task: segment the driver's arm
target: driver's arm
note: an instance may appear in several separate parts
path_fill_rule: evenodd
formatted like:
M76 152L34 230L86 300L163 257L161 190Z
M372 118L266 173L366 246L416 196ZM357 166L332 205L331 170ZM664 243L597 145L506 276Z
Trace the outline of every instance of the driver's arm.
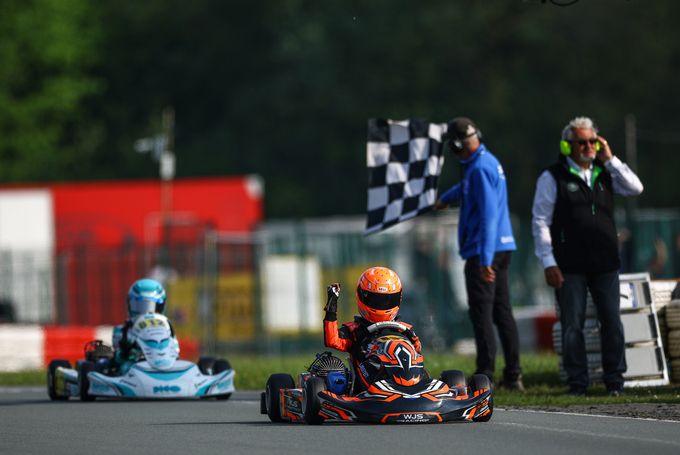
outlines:
M337 304L340 293L340 283L333 283L327 287L328 300L324 308L325 312L324 323L324 342L326 347L330 347L345 352L349 351L352 345L352 341L345 325L339 331L337 321Z
M348 352L352 346L352 340L346 334L347 330L338 329L337 319L329 320L328 315L324 320L324 342L326 347L330 347L341 351Z

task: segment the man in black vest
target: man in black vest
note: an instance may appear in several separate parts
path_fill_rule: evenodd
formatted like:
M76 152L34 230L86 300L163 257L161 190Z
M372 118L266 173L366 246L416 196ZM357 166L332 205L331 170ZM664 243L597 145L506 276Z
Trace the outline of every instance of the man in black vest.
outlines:
M538 179L532 212L532 228L536 253L543 265L546 282L556 290L562 329L562 359L569 386L569 395L584 396L589 383L588 368L583 330L584 326L587 291L591 294L600 325L603 374L603 379L610 395L617 396L623 393L623 374L626 370L624 334L620 316L619 259L617 234L614 218L614 193L626 196L639 195L643 189L642 183L630 168L614 156L608 143L598 132L592 120L586 117L576 117L563 129L559 160L543 172Z

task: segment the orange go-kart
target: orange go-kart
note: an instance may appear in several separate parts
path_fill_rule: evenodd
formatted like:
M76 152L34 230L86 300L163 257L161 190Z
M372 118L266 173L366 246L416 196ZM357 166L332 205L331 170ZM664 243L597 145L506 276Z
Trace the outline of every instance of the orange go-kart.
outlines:
M366 359L358 367L372 370L372 382L362 387L358 384L356 370L346 368L343 362L329 352L319 354L307 371L300 374L296 385L291 375L281 373L271 375L261 396L261 413L268 415L272 422L305 422L309 424L320 424L328 422L405 423L439 423L451 421L465 421L486 422L491 418L493 410L493 397L489 377L479 374L473 375L467 383L463 372L458 370L443 370L439 379L431 378L424 366L424 358L403 334L408 328L399 322L388 321L373 324L367 328L370 335L362 348ZM357 393L352 392L359 389L364 389Z

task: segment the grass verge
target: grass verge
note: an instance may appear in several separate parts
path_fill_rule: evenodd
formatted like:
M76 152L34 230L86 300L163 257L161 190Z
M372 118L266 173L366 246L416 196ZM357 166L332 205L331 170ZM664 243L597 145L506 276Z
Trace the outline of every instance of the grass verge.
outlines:
M609 397L601 384L590 387L588 397L572 397L565 395L566 386L560 382L558 373L559 357L554 354L524 354L521 359L526 389L525 393L509 392L501 389L495 390L495 402L498 407L561 407L571 405L599 404L648 403L680 403L680 384L658 387L627 388L624 397ZM267 379L271 373L290 373L295 379L300 372L305 371L314 358L313 355L290 355L278 357L262 357L235 355L227 357L236 371L235 383L238 390L263 390ZM474 357L426 353L426 365L432 375L438 377L441 371L447 369L460 369L470 376L474 371ZM45 386L46 375L44 370L7 373L0 373L0 386ZM499 358L496 371L501 372L503 365ZM340 354L341 358L345 359L346 355Z

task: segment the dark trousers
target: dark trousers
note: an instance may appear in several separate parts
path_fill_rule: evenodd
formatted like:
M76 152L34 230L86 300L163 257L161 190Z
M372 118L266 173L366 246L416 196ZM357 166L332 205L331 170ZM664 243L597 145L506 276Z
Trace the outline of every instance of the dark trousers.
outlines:
M562 329L562 358L569 385L583 387L587 387L589 383L588 368L584 332L587 291L590 291L597 313L597 317L600 324L603 380L607 386L618 386L623 384L623 374L626 370L624 333L620 315L620 292L618 271L604 273L590 274L564 274L564 285L555 291L560 309L560 317Z
M496 346L496 339L493 326L496 325L503 350L505 361L505 366L503 375L505 380L514 380L520 375L521 371L519 360L519 336L509 299L508 272L511 256L511 252L500 252L495 254L492 266L496 272L496 279L494 283L488 283L482 280L480 272L479 255L466 260L465 269L466 287L468 296L469 312L473 327L477 349L476 368L476 373L482 373L493 379L495 368Z

